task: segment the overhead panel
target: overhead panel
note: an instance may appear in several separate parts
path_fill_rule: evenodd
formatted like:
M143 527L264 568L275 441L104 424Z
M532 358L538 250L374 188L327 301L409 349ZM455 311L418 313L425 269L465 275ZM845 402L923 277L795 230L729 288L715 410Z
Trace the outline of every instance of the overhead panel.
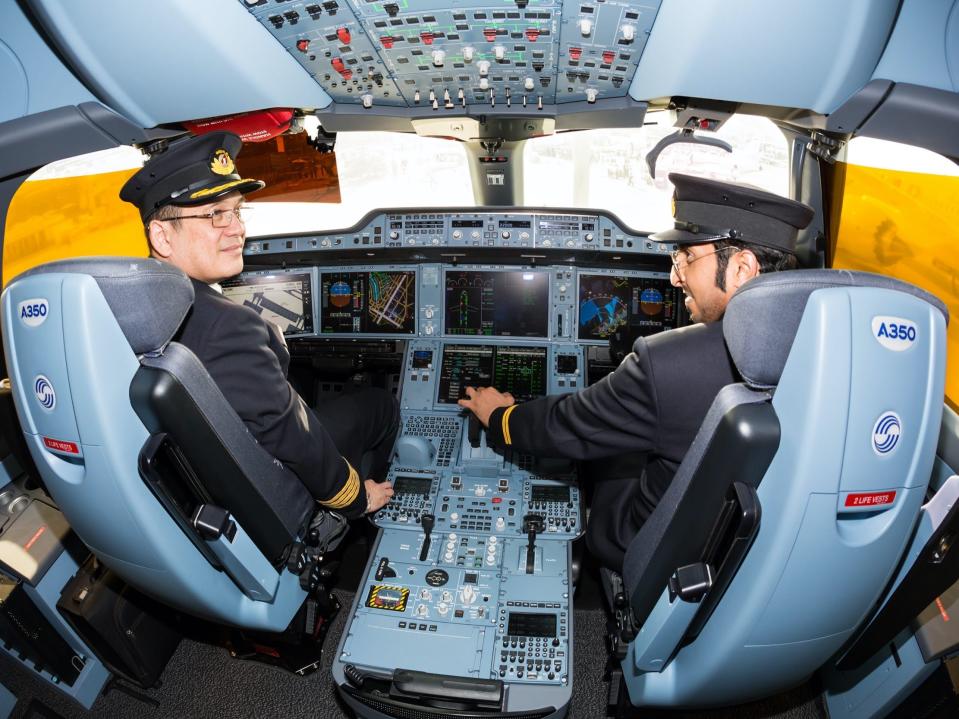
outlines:
M564 3L556 0L507 0L450 4L441 0L407 1L328 0L324 2L268 0L240 0L337 103L459 111L469 106L541 108L545 106L626 96L659 6L659 0Z

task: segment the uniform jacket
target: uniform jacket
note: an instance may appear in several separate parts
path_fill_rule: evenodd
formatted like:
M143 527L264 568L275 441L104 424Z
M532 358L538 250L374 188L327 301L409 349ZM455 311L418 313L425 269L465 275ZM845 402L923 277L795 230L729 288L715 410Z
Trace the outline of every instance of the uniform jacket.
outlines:
M252 309L234 303L206 284L193 280L195 295L194 305L176 339L195 353L230 404L263 447L296 474L321 504L350 516L359 516L366 508L365 491L356 471L341 455L326 430L286 379L290 358L284 339L278 329L264 320Z
M620 366L600 381L577 393L546 397L492 412L488 432L492 442L534 455L586 460L640 452L646 455L645 473L641 461L637 469L641 484L631 502L622 501L618 523L628 535L621 538L623 549L651 512L664 493L693 440L715 396L723 386L739 380L723 341L722 322L692 326L638 339Z

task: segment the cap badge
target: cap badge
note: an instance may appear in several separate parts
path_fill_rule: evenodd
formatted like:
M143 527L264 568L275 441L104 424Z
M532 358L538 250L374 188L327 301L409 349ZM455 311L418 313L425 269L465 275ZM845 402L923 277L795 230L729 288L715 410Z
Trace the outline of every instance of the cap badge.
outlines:
M674 218L676 215L676 202L675 197L674 195L671 199L671 213Z
M233 159L227 151L221 148L215 151L210 162L210 168L212 172L218 175L229 175L235 173L235 167Z

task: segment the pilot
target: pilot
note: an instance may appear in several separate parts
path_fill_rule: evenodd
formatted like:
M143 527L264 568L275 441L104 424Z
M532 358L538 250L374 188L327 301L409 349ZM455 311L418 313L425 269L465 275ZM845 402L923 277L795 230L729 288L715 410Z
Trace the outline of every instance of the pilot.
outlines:
M383 478L398 426L399 406L389 391L370 388L343 395L312 411L286 380L290 356L280 330L256 312L223 297L218 283L243 271L245 227L242 217L245 195L265 187L262 181L241 178L233 163L242 146L240 138L229 132L215 132L171 143L164 152L154 155L121 189L120 198L135 205L140 212L152 257L176 266L192 279L195 301L176 339L194 352L254 437L268 452L296 474L321 505L351 518L372 512L385 505L392 494L391 485L360 476L364 458L369 465L368 477Z
M655 241L678 244L672 255L671 283L682 290L694 325L636 340L631 352L614 372L595 384L574 394L546 397L520 404L495 388L468 388L460 404L473 412L487 429L490 442L534 455L589 460L640 452L640 461L631 480L621 475L596 483L586 543L604 566L621 572L625 550L664 493L721 387L740 380L724 344L722 320L728 301L739 288L759 274L796 268L795 249L799 230L809 225L814 211L806 205L751 187L672 173L668 176L674 185L674 228L651 236Z

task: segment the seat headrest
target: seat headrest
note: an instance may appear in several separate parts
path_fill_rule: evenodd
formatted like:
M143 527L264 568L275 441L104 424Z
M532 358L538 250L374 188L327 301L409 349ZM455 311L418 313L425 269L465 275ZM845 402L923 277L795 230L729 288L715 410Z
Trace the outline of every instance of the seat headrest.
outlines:
M885 276L862 272L812 269L770 273L751 280L736 292L728 304L723 322L724 336L733 362L748 385L763 389L775 387L779 381L810 295L817 290L840 287L867 287L893 290L909 294L925 301L940 311L948 325L949 315L947 307L935 296L908 283Z
M30 276L55 273L88 275L94 278L134 352L138 355L163 349L175 334L193 303L194 291L190 279L179 269L169 264L153 259L129 257L84 257L46 263L21 274L13 281L20 281Z

